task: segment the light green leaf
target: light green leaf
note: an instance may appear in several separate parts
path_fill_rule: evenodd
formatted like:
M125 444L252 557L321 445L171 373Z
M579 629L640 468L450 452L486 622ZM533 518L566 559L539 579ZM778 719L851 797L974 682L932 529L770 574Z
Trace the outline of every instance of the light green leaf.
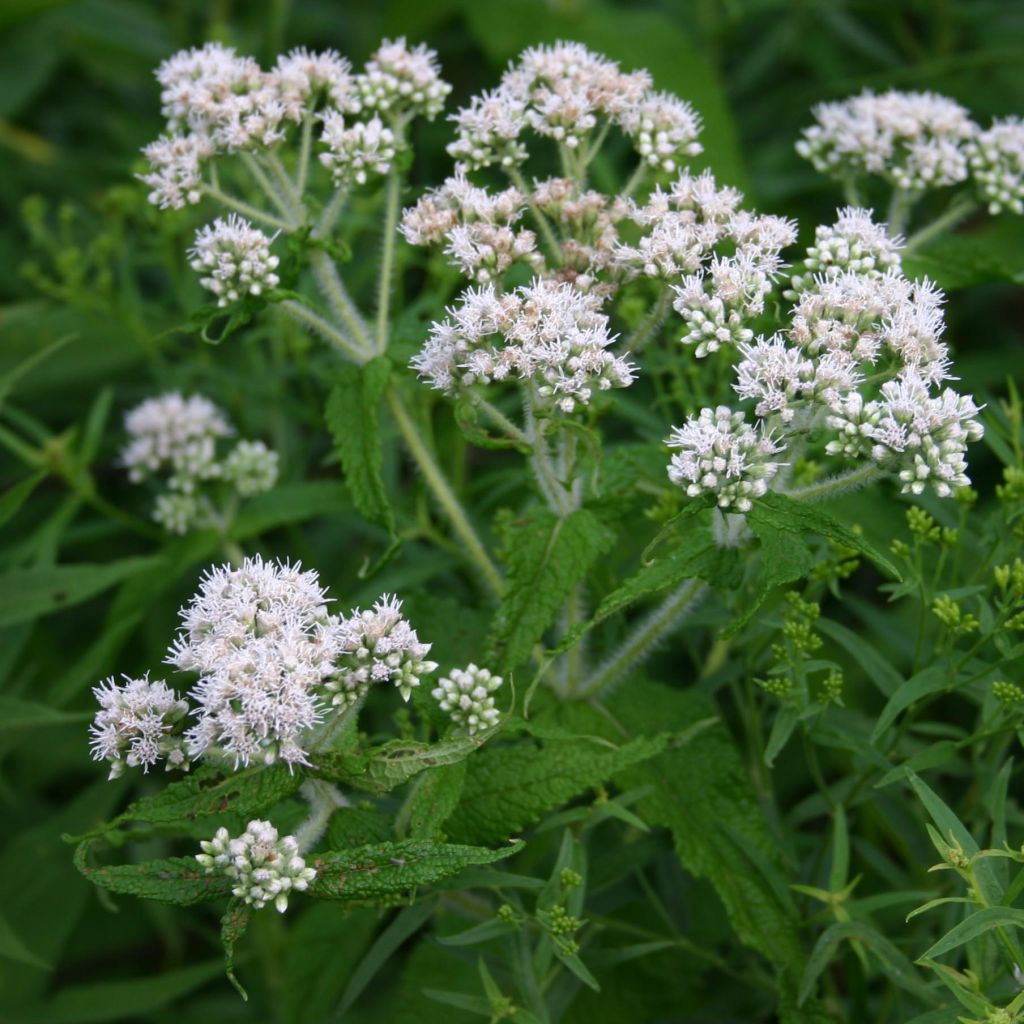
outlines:
M923 670L904 683L893 693L880 714L871 735L871 742L876 743L888 730L902 712L918 700L945 690L949 683L949 675L944 665L934 664Z
M1007 907L993 906L978 910L959 923L921 955L920 960L928 960L954 949L995 928L1024 928L1024 910Z
M19 733L41 728L86 722L93 716L88 712L68 712L55 709L46 705L11 697L0 696L0 735L5 737L13 733Z
M0 526L5 525L20 509L36 488L48 474L44 470L31 475L8 489L0 498Z

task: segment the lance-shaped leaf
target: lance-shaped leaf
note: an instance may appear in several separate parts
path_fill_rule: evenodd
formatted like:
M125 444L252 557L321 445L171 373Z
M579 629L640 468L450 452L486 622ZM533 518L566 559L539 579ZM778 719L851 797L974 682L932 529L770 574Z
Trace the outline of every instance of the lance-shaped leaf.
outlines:
M442 844L421 840L410 840L401 842L376 844L352 849L326 852L308 861L318 872L308 892L320 898L348 901L386 899L406 894L420 887L434 884L455 875L467 866L492 863L518 852L523 844L512 844L496 849L464 845Z

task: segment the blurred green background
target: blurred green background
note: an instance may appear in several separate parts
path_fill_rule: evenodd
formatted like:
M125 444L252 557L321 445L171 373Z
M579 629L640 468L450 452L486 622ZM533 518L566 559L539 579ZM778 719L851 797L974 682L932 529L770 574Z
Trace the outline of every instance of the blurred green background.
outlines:
M361 65L383 36L403 35L436 48L457 107L494 82L507 61L526 46L559 38L577 39L631 67L647 66L659 85L691 101L704 117L704 160L724 183L739 185L758 210L800 218L804 233L833 214L837 194L792 149L814 103L871 88L934 89L962 101L979 121L1024 111L1024 4L1015 0L861 0L664 0L660 3L536 0L301 1L4 0L0 5L0 288L0 375L66 331L77 338L17 380L17 403L57 432L84 417L101 386L114 387L117 409L154 389L154 367L194 382L208 375L214 395L225 402L258 364L229 368L256 355L198 356L194 342L175 346L166 335L198 303L195 283L179 277L194 211L162 217L145 205L143 188L132 181L139 149L162 129L152 69L174 51L214 38L269 63L290 47L334 48ZM27 733L0 729L0 792L5 822L0 854L0 1022L270 1020L268 1007L243 1004L223 980L213 916L122 901L113 915L71 865L71 850L58 837L110 812L126 790L101 784L102 769L88 761L83 713ZM1001 218L972 240L975 259L960 262L941 250L922 256L923 266L953 292L949 332L964 390L997 394L1022 356L1024 238L1019 219ZM81 615L62 616L31 636L14 626L0 633L0 670L23 696L74 695L68 706L85 709L94 666L85 656L104 618L86 606ZM315 1023L347 978L346 943L358 949L375 915L324 921L334 910L315 906L296 924L289 961L280 965L286 992L272 1019ZM444 120L422 129L414 179L424 185L440 182L448 167ZM415 989L392 992L386 1010L365 1010L362 1020L427 1020ZM111 556L107 535L82 529L71 537L73 557L100 562ZM144 645L158 651L177 596L172 596ZM279 943L282 923L274 919L253 930L253 945ZM22 478L24 470L6 454L0 455L0 487ZM337 943L327 950L302 947L303 934L319 936L333 926ZM328 984L315 977L317 961L333 975ZM288 400L303 400L299 381Z

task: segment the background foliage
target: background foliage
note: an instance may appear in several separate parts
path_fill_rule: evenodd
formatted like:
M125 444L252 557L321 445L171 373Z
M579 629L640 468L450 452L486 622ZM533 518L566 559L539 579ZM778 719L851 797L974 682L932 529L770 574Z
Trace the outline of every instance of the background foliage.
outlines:
M121 411L159 388L199 389L228 410L243 436L267 437L282 455L286 481L239 517L233 540L315 565L352 606L393 588L410 596L410 617L450 660L469 660L488 625L449 554L411 532L399 557L370 581L361 573L386 547L388 524L368 523L347 497L323 420L325 357L309 340L264 321L214 351L182 328L202 297L181 256L198 221L193 213L157 215L131 177L139 150L161 128L152 67L176 49L219 38L267 62L291 46L334 47L360 63L383 36L403 34L436 47L456 105L494 82L507 61L527 45L569 37L653 74L658 85L691 101L704 117L704 160L762 211L798 217L804 229L831 219L837 196L792 150L812 104L871 86L937 90L963 102L978 118L1024 112L1024 7L1002 2L665 1L652 4L532 1L151 3L140 0L8 0L0 10L0 258L0 431L33 440L28 452L6 444L0 465L0 634L0 792L6 824L0 843L0 1017L20 1021L320 1020L459 1021L473 1015L423 996L426 987L480 994L476 945L440 945L432 936L465 928L456 898L425 934L423 904L395 912L298 902L286 920L260 915L237 959L252 998L246 1005L224 981L216 915L122 898L101 898L76 869L61 833L82 833L158 783L107 782L88 756L89 687L118 665L157 666L174 616L204 563L221 556L209 535L163 543L115 463ZM907 526L904 503L862 493L829 510L886 551L894 537L906 540L903 590L868 564L845 582L842 603L828 591L845 572L820 572L800 593L823 605L814 627L847 677L843 708L796 728L801 712L754 690L765 652L800 611L775 595L738 640L704 643L727 620L717 604L614 696L614 714L638 736L722 717L684 749L659 753L653 773L639 755L585 768L603 747L559 752L556 736L538 737L530 759L539 787L572 767L578 776L534 799L524 776L522 826L612 776L627 808L655 830L622 847L613 820L589 821L590 921L615 915L632 927L638 952L618 960L597 941L603 993L578 992L564 1020L769 1020L780 1000L791 1019L956 1020L932 975L911 963L959 921L955 904L903 923L915 905L962 891L934 874L926 820L949 842L949 804L985 847L1022 839L1013 716L1002 720L977 680L1012 675L1021 658L998 639L989 569L1019 550L1021 483L994 496L1005 466L1021 465L1019 406L1002 404L1021 351L1024 230L1009 216L921 252L914 264L953 293L948 313L962 389L990 402L988 444L971 452L978 506L934 505L944 538L922 519ZM524 481L511 456L471 449L451 430L452 463L482 519L514 503ZM490 789L485 750L445 831L449 842L499 843L508 829L486 815L516 769L505 762ZM939 590L980 601L982 648L942 630L929 608ZM447 168L444 121L421 128L413 184L437 183ZM557 819L523 855L515 870L547 878L559 851ZM413 345L455 282L439 273L429 306L411 309L403 343ZM585 706L563 709L549 727L605 736L608 725ZM385 437L383 475L392 495L408 484L393 437ZM824 1003L797 1012L803 986L824 982ZM353 268L355 289L372 287L371 262ZM614 551L603 568L609 586L627 560ZM398 527L414 522L417 497L406 493ZM365 843L387 839L366 810ZM353 227L373 227L374 208L367 204ZM158 838L140 856L166 855ZM425 270L410 269L410 295Z

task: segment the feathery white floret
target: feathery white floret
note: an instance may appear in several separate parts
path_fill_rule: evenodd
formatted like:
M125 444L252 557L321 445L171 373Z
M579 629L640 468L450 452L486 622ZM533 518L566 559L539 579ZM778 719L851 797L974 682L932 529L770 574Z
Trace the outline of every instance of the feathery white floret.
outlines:
M307 866L299 851L298 840L293 836L280 837L278 831L269 821L251 820L244 833L233 839L226 828L220 828L211 840L199 842L203 853L195 855L206 874L222 873L234 881L232 894L254 908L260 909L272 901L279 912L286 912L290 894L306 890L316 877L316 869Z
M348 124L344 115L332 109L323 115L323 131L321 139L328 151L319 155L321 163L329 169L336 183L351 182L361 185L366 183L370 177L388 174L396 154L397 140L394 132L375 116L368 121L354 121Z
M689 498L711 493L720 509L747 512L752 506L752 499L766 494L769 479L777 473L780 466L772 457L782 450L772 439L746 421L743 413L720 406L714 409L704 408L697 417L692 417L681 427L675 427L666 444L679 451L670 460L668 474L671 481L684 488Z
M971 175L990 213L994 215L1006 210L1019 214L1024 213L1024 124L1018 116L995 120L989 128L980 132L967 148Z
M197 673L200 677L190 694L197 705L197 721L186 734L193 758L212 752L246 766L253 758L270 764L279 758L290 764L307 762L303 736L320 721L326 708L318 693L335 671L333 662L341 649L338 621L327 613L327 599L314 571L302 572L300 565L266 562L257 555L236 568L226 565L208 569L193 600L181 611L182 627L169 652L169 662L182 671Z
M276 287L280 281L276 271L280 260L269 251L273 240L237 214L230 214L226 220L220 218L200 229L188 254L192 268L203 276L200 283L217 297L218 306L224 307L238 301L247 295L258 296Z
M455 725L466 730L470 736L496 725L501 715L495 705L494 694L502 684L503 680L501 676L494 675L487 669L472 663L462 669L456 668L440 679L436 688L432 690L432 695L439 703L440 708L447 713Z
M464 292L459 305L448 309L448 318L433 325L429 340L410 364L437 389L449 391L476 383L487 383L512 377L532 381L542 402L552 410L570 413L591 400L594 391L630 385L634 378L633 366L608 350L614 339L608 332L608 318L600 312L601 300L566 283L535 279L530 285L500 295L490 286Z
M324 685L333 695L333 705L344 707L355 703L373 684L392 683L406 702L410 699L412 689L418 686L422 677L437 669L437 663L427 659L432 644L421 642L416 631L401 613L402 602L396 596L385 594L370 609L354 611L340 622L338 643L337 674Z
M669 93L663 92L651 92L646 95L641 102L624 111L620 119L623 129L632 139L637 152L644 163L664 172L674 173L686 157L698 155L703 147L696 141L700 131L700 117L690 104Z
M436 53L423 44L410 48L404 37L394 41L385 40L367 63L363 74L355 76L352 93L344 108L353 113L372 112L406 117L420 115L433 119L443 108L445 100L452 87L442 79Z
M879 174L900 189L913 193L962 182L968 177L967 144L976 134L977 128L964 108L951 99L932 93L903 92L892 90L881 95L867 91L839 102L825 103L813 108L817 123L806 130L795 148L819 170L841 180L864 174Z
M174 732L188 711L188 703L162 681L150 681L147 675L136 680L123 675L124 683L118 683L111 677L92 690L100 706L90 727L92 754L95 760L108 760L111 764L109 779L120 777L126 767L142 767L144 773L164 759L167 769L189 767L182 738Z

